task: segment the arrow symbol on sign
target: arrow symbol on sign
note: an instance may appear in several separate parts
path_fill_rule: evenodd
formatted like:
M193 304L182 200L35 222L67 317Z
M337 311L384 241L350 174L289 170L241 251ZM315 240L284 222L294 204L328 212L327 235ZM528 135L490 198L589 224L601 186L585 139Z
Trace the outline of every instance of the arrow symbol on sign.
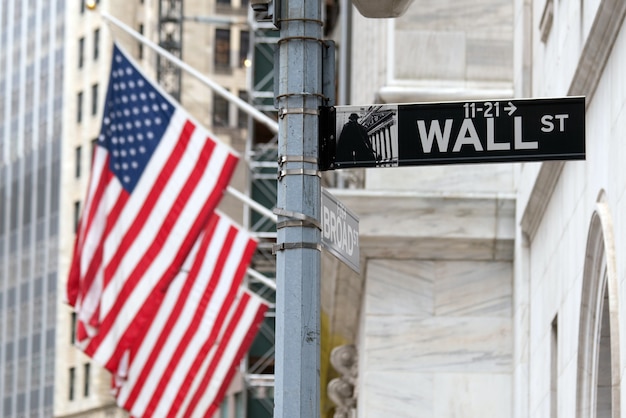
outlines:
M508 104L509 106L504 107L504 110L507 111L509 116L510 116L515 112L517 108L509 101Z

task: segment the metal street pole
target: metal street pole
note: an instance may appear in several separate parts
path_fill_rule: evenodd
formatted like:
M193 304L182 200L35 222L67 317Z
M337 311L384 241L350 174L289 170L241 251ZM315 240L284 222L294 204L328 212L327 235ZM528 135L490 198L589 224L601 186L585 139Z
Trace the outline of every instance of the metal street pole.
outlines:
M276 270L277 291L276 295L275 418L320 418L320 412L320 231L319 227L321 192L321 183L318 168L318 110L322 102L322 29L321 0L284 0L279 15L280 28L277 102L279 119L279 174L276 211L279 216L277 227Z

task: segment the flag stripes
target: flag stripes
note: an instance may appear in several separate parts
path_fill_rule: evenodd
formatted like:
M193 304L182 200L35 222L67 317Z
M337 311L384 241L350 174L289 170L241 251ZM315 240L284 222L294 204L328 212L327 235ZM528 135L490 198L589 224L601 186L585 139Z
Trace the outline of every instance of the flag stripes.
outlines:
M182 417L202 416L209 417L216 411L235 372L236 366L250 347L264 316L267 307L258 296L247 293L244 293L237 306L236 310L227 327L224 335L230 336L228 341L221 340L212 350L208 358L203 364L200 372L196 374L192 391L187 396L189 403L184 402L177 416Z
M111 74L104 110L102 129L95 148L87 196L79 223L67 287L67 299L77 312L76 345L112 373L117 402L134 416L206 416L217 408L239 362L254 338L268 305L258 297L242 289L241 283L256 247L256 241L232 221L215 210L238 162L238 156L228 147L215 141L205 129L193 122L187 113L152 84L118 47L114 46Z
M167 401L159 407L163 399L167 399L173 393L185 393L198 370L200 364L209 353L214 345L238 344L236 335L230 340L230 335L224 331L228 323L233 321L235 308L248 299L245 293L238 295L242 278L257 245L248 233L240 230L228 219L216 214L208 227L189 273L179 275L168 290L162 305L145 333L128 353L128 369L120 368L117 373L119 387L117 396L118 404L129 410L134 416L173 416L173 414L163 415L165 407L175 406ZM259 326L258 322L247 326Z

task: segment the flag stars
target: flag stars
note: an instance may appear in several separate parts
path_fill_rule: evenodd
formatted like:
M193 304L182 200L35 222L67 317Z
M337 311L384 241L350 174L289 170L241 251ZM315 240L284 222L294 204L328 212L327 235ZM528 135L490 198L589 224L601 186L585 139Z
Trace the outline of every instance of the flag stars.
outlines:
M111 73L110 87L105 108L109 111L104 114L100 143L109 149L112 168L119 180L127 190L131 191L137 182L159 142L174 111L174 107L156 90L122 54L117 53L114 58L114 63Z

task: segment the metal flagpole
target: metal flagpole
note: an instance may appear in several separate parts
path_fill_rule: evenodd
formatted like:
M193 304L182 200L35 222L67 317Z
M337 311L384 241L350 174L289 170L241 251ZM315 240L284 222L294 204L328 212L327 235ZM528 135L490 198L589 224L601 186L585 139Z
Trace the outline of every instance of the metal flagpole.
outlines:
M276 210L278 214L276 254L276 319L275 418L320 418L320 275L321 263L319 226L321 198L321 181L318 169L318 154L319 108L322 104L322 39L321 0L282 0L279 13L280 37L278 43L279 59L277 71L278 93L276 98L279 118L278 150L279 154L279 173Z
M115 17L104 11L99 11L102 18L118 27L140 42L149 47L162 56L166 58L201 81L217 93L230 102L234 104L270 129L273 132L277 132L277 123L271 118L251 105L207 77L191 66L134 30Z

